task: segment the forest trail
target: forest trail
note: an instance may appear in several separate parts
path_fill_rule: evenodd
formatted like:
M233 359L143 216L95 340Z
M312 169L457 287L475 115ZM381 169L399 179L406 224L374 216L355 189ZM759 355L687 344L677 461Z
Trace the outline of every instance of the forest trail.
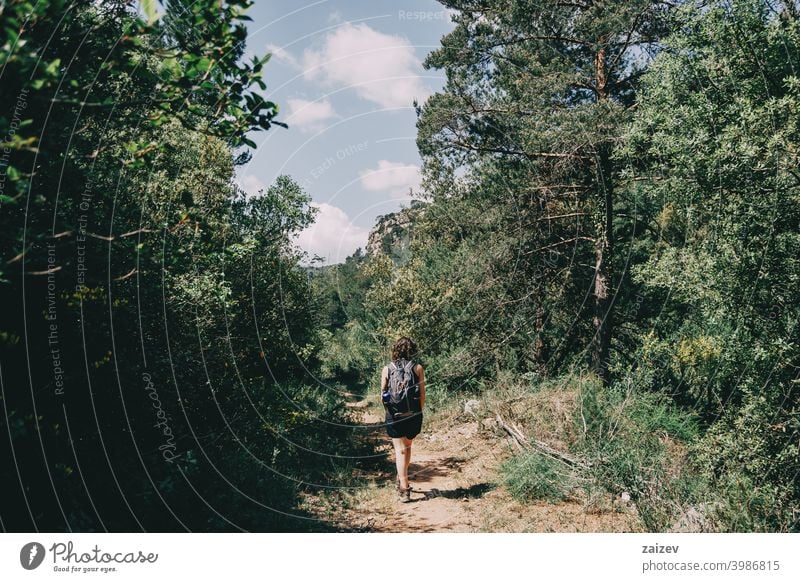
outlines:
M421 434L414 440L409 475L412 488L411 503L401 503L396 499L394 458L390 440L383 427L383 410L377 398L360 400L353 393L347 406L359 415L363 424L375 428L367 434L384 457L378 468L365 469L362 474L370 484L356 492L345 506L326 512L325 519L341 531L396 532L605 532L640 531L635 509L625 504L616 504L609 498L603 503L576 500L554 503L542 501L524 504L515 501L503 486L499 475L500 465L513 452L510 443L495 432L493 419L470 415L454 422L441 422L426 416Z

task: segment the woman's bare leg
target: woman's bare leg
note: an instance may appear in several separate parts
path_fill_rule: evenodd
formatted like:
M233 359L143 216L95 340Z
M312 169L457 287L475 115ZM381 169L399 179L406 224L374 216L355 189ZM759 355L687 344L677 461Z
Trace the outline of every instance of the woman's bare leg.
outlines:
M408 471L410 463L412 450L412 446L413 440L404 438L401 440L406 452L404 460L404 467L403 472L405 476L407 484L407 488L410 485L409 480Z
M394 445L396 466L399 480L400 489L406 489L409 487L408 476L408 469L411 451L410 446L411 441L404 438L393 438L392 440Z

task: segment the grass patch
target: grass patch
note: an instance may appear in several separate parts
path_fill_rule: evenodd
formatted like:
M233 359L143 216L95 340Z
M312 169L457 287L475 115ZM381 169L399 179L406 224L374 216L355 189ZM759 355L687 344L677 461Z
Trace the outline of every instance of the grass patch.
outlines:
M631 407L629 415L631 422L638 424L642 430L657 433L661 433L688 443L693 441L699 436L699 427L696 412L684 410L674 405L664 402L660 395L649 393L645 393L637 396Z
M567 499L574 486L574 477L571 471L562 463L535 451L531 451L516 455L507 460L501 467L501 473L503 481L512 496L519 501L545 500L551 502L558 502Z

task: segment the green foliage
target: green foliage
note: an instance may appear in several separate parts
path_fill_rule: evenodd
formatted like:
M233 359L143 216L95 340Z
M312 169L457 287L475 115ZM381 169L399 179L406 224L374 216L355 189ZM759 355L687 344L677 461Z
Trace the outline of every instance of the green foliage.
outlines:
M501 469L505 485L514 498L522 501L545 500L552 502L557 502L568 498L574 484L570 469L561 462L534 451L513 456L502 465Z
M748 393L741 407L732 409L718 422L714 424L702 440L697 442L692 452L695 465L704 475L715 492L717 502L715 515L726 531L797 531L797 515L800 510L800 485L797 480L800 469L800 445L796 437L800 423L797 415L789 415L784 410L787 394L766 393Z
M635 227L618 182L623 165L609 155L629 122L641 75L649 63L640 56L655 46L666 31L667 5L646 0L595 4L469 0L442 2L455 11L456 28L426 60L426 66L445 70L447 85L420 108L417 141L425 163L426 187L440 212L430 211L440 222L423 246L442 239L453 262L432 275L446 282L466 267L463 296L475 299L459 312L472 342L455 330L458 343L472 347L485 343L491 365L558 371L578 353L591 357L596 372L607 381L613 363L610 351L616 309L624 306L626 295L616 295L622 275L613 260L625 233Z
M375 386L379 381L379 371L385 362L384 346L375 336L374 321L365 306L365 295L373 284L373 279L368 267L368 258L358 249L355 254L347 258L344 263L330 266L311 268L309 272L316 319L321 329L318 335L315 355L322 377L328 380L338 380L354 382L361 384L372 382Z
M664 531L670 528L682 509L692 498L692 492L697 488L696 477L681 467L680 443L697 438L698 428L691 415L652 393L641 393L630 387L614 386L607 389L595 382L581 383L580 403L574 421L582 435L575 448L591 460L591 478L599 485L615 494L627 492L635 503L645 527L650 531Z
M316 310L319 314L320 324L329 329L334 330L344 327L347 322L357 320L369 324L368 315L364 306L364 295L373 283L370 275L367 271L367 257L362 253L361 249L357 249L356 253L346 259L344 263L330 266L311 268L309 273L311 277L317 304Z
M718 518L722 529L741 531L783 531L797 529L798 457L791 452L800 434L793 420L800 409L800 396L796 388L799 308L795 299L800 273L800 184L797 180L800 98L796 64L800 61L800 23L793 3L781 3L778 8L760 0L743 0L705 4L686 3L677 16L681 23L643 81L645 89L625 147L619 153L630 160L629 174L653 177L638 186L645 208L652 208L654 240L649 258L633 268L633 277L660 306L658 320L644 320L639 365L648 371L650 386L696 408L709 428L692 453L720 500Z
M370 381L375 369L380 369L384 363L381 358L382 352L372 336L359 321L355 320L346 324L344 328L339 329L332 333L324 329L320 334L320 340L321 346L317 356L320 362L320 370L324 378L332 379L353 380L359 382Z
M419 108L418 145L423 156L427 205L414 219L410 257L400 263L383 253L364 263L370 278L362 318L381 343L402 332L416 338L426 357L431 383L444 396L460 391L492 390L508 376L541 378L572 368L585 369L588 354L605 387L588 385L582 390L577 448L593 459L593 478L612 492L629 491L648 529L667 529L688 506L703 507L718 529L796 530L798 411L798 307L795 297L800 275L800 191L798 177L800 28L796 3L749 0L680 3L671 9L657 2L614 2L595 5L447 0L443 4L455 11L455 28L425 63L446 73L447 85ZM508 467L509 483L525 483L523 466L556 477L543 459L519 458Z
M160 18L150 3L148 23L141 20L130 2L4 2L0 41L4 71L0 92L0 161L2 265L0 355L3 362L3 403L16 438L0 449L2 466L18 466L25 488L6 492L1 513L8 529L144 531L301 530L318 527L297 509L300 493L331 486L352 450L352 421L337 393L309 387L318 330L309 283L292 238L315 218L308 196L293 180L281 176L267 191L248 198L233 184L236 146L247 143L246 132L269 128L278 107L257 97L263 61L242 65L247 1L168 2ZM70 55L69 67L58 58Z

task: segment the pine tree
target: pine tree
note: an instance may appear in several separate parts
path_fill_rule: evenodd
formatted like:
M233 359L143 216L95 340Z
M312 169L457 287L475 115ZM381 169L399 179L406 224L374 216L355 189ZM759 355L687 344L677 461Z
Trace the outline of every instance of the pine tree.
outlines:
M501 0L441 0L446 7L456 11L456 27L426 61L426 67L443 69L447 75L447 85L420 109L418 140L429 182L449 180L460 171L484 171L494 165L504 168L524 166L529 183L513 182L509 187L536 192L548 201L530 211L544 213L540 220L550 220L551 200L566 208L578 206L578 211L564 214L575 219L572 237L565 238L561 229L555 237L543 241L538 250L563 251L567 246L590 247L594 260L591 290L593 304L591 349L593 368L604 381L609 381L610 346L614 325L612 314L618 278L614 262L614 207L617 200L619 168L612 154L635 104L638 81L658 47L658 42L665 33L669 3L651 0L583 1L568 2Z

